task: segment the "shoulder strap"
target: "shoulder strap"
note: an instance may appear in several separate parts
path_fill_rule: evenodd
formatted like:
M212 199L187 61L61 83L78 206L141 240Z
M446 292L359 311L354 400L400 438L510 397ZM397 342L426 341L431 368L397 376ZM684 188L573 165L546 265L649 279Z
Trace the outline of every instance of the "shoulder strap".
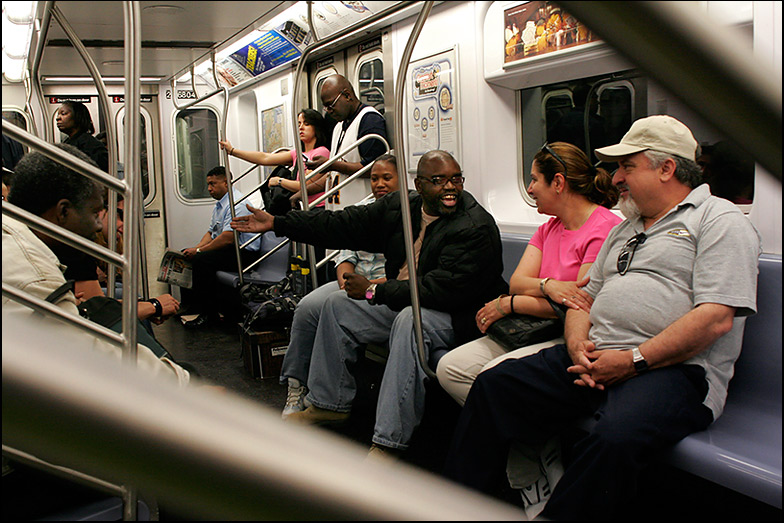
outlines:
M549 296L545 296L548 302L555 312L557 316L560 321L565 323L565 311L563 307L553 301Z
M46 302L55 303L65 294L70 291L74 291L75 280L67 280L66 282L56 289L45 298Z

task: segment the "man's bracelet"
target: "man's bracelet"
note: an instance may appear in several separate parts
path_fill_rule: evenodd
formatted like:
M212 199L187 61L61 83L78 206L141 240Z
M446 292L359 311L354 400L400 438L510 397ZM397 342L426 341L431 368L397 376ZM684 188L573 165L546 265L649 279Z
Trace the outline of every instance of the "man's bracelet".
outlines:
M162 305L158 299L156 298L152 298L146 301L154 305L155 309L154 317L161 317L163 313L163 309Z

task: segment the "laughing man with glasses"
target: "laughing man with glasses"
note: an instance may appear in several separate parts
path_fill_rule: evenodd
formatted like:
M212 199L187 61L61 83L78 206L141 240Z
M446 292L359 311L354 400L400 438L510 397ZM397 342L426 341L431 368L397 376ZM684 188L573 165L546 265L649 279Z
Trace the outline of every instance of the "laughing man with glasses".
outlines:
M574 448L573 459L554 489L541 516L555 520L619 518L623 501L635 498L636 475L650 457L693 432L703 430L722 413L735 360L740 353L744 318L756 310L757 259L761 250L760 236L745 216L731 202L712 196L695 161L698 144L689 129L673 117L658 115L637 120L618 144L595 150L602 161L619 163L612 181L620 190L619 208L628 219L612 229L588 274L590 281L583 289L595 299L590 311L569 309L566 317L565 345L556 345L533 356L503 362L479 374L468 395L447 461L447 475L463 483L491 494L503 475L510 441L519 440L529 445L542 444L572 422L593 414L599 421Z

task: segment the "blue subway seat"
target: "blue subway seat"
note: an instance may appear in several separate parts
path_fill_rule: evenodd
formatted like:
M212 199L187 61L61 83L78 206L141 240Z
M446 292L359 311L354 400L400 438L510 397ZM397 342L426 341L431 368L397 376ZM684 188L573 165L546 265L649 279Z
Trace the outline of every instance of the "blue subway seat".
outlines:
M782 504L782 255L761 255L759 262L757 313L746 320L741 354L735 366L735 374L729 385L728 396L723 414L705 430L688 436L664 453L662 457L670 465L780 509ZM503 234L502 238L504 266L504 276L508 281L517 265L527 244L527 239L522 236ZM592 422L587 420L580 426L585 427Z
M288 253L289 251L288 247L283 247L271 256L256 266L250 273L246 273L244 280L245 282L260 283L274 283L279 281L285 277L288 269L289 259ZM277 237L271 230L263 235L259 256L261 256L282 242L287 239L284 237ZM234 288L239 287L239 276L237 271L218 271L216 274L217 280L222 284Z

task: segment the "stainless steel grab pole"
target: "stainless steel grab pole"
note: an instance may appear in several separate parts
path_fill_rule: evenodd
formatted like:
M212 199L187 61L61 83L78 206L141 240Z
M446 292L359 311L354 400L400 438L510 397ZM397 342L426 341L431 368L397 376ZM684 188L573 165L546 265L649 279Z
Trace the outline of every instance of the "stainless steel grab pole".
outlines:
M141 130L140 126L141 76L141 34L140 3L136 1L123 1L124 25L125 99L124 139L125 155L125 175L129 190L126 204L130 218L124 228L126 244L124 254L129 261L123 271L124 297L123 303L122 328L126 340L127 362L136 367L137 353L137 310L138 282L136 270L137 263L141 261L141 249L136 247L136 242L142 242L143 196L141 179L140 158ZM124 485L125 491L123 497L123 520L137 520L137 490L134 486Z
M409 282L415 334L418 350L419 362L428 377L435 378L435 373L430 369L425 351L422 322L421 307L419 298L418 279L414 254L414 242L410 206L408 196L408 184L406 163L405 140L403 129L403 101L408 67L414 47L433 5L433 1L424 2L402 55L395 86L395 120L397 124L395 130L396 155L399 175L400 195L407 263L409 268Z

